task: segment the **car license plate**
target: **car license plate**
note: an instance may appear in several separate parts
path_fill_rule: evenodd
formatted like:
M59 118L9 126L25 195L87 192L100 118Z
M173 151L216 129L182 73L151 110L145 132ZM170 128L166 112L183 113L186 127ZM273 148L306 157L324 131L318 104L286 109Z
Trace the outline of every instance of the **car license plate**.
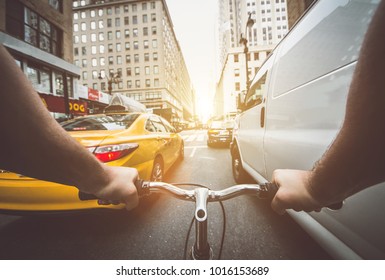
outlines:
M226 141L228 139L226 138L220 138L220 141Z

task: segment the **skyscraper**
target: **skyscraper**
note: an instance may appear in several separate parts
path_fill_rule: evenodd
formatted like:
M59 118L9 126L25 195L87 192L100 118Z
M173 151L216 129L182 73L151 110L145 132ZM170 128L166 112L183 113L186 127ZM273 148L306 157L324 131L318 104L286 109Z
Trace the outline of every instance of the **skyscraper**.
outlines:
M150 109L168 111L173 117L188 119L194 115L194 102L195 94L182 53L174 32L171 18L165 0L155 0L143 1L136 0L112 1L81 0L83 1L73 1L74 31L74 58L75 64L81 67L81 83L86 86L106 92L119 92L144 104Z
M233 111L236 111L236 99L239 94L246 91L247 85L246 75L248 75L250 82L270 52L285 35L288 31L288 25L286 0L219 0L219 33L220 55L219 59L221 70L216 92L215 113L218 115ZM245 47L242 39L247 39L247 59L248 69L246 69L246 60ZM253 26L247 27L249 15L254 22Z

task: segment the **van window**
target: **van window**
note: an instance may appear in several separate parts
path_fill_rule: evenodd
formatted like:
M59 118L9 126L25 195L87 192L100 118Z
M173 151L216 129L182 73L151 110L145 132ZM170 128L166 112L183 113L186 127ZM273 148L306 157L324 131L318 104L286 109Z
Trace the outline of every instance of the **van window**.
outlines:
M273 65L273 62L275 58L275 53L273 53L263 64L260 69L256 74L252 82L251 88L245 98L245 108L248 109L253 107L261 103L266 93L267 86L266 88L267 77Z
M264 92L265 94L266 86L266 80L267 72L265 72L261 78L256 82L253 84L250 90L248 95L246 97L245 102L245 106L247 109L255 106L261 103L262 103Z
M356 61L358 57L360 47L368 24L375 10L379 0L372 1L360 0L337 0L335 1L320 1L309 11L300 24L295 27L282 42L279 57L277 57L278 67L276 74L276 80L280 82L275 84L274 92L274 96L278 96L286 92L320 77L337 69Z

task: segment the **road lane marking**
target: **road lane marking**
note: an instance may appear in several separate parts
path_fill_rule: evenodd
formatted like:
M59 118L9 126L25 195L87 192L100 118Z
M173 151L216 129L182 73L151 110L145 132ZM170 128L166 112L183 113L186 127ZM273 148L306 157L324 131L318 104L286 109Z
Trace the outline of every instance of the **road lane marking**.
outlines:
M189 157L193 157L195 154L197 149L206 148L208 147L206 146L186 146L184 147L186 151L186 149L191 149L192 149L192 150Z

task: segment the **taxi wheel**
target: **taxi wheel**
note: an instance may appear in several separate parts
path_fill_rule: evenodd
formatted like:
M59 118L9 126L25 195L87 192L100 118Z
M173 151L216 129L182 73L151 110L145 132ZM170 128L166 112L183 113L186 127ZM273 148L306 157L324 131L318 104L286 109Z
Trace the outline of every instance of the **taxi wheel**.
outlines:
M151 175L151 181L163 181L164 173L163 167L163 163L161 159L162 158L157 157L154 162L153 169Z

